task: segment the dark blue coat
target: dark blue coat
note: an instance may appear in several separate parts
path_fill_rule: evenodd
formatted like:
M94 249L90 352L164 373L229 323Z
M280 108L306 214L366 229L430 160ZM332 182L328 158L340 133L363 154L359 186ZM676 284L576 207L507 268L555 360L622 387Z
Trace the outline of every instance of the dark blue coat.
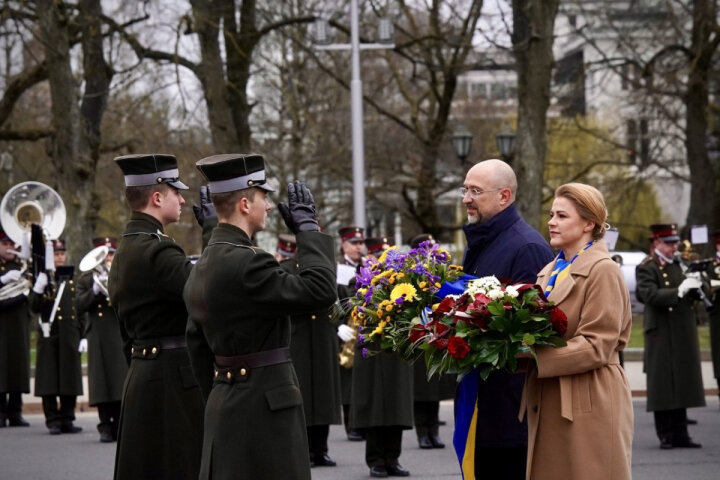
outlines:
M468 245L464 255L463 266L465 273L480 277L494 275L500 280L515 283L535 283L538 272L555 257L552 250L542 236L522 219L512 205L484 223L464 225ZM485 382L479 381L476 447L513 447L527 445L527 425L517 420L524 380L524 373L513 374L497 371L491 374Z

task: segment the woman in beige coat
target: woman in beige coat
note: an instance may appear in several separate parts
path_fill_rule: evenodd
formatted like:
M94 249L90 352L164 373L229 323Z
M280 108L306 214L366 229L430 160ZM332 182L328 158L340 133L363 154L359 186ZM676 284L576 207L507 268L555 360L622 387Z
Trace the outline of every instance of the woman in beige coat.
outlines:
M521 418L526 411L528 418L528 449L527 478L534 480L566 478L577 480L618 480L631 478L631 454L633 431L633 408L628 381L617 354L625 348L632 327L628 290L619 269L609 256L603 237L606 227L607 212L602 195L596 188L584 184L572 183L557 188L548 223L551 246L560 250L558 257L540 272L537 282L568 317L567 346L561 348L537 347L537 366L532 362L526 380Z

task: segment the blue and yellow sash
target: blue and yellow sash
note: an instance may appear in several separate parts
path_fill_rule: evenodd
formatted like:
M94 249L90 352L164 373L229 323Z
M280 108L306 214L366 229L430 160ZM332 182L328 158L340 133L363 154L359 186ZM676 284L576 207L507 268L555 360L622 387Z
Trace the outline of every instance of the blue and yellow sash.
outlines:
M551 275L545 290L545 295L549 296L555 285L561 281L569 275L569 266L574 262L577 257L589 249L594 243L594 241L590 241L577 253L574 256L570 261L566 261L564 257L564 252L560 251L553 270L552 269Z

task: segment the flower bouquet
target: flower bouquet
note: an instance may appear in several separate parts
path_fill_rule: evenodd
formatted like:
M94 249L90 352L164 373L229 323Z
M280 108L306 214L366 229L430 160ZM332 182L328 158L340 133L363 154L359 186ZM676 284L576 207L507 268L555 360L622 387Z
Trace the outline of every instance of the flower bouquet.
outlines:
M377 261L371 260L365 263L356 275L356 295L349 299L351 323L359 327L358 344L364 356L382 351L395 351L404 359L411 360L420 356L422 352L413 348L410 338L410 331L413 325L422 321L421 316L425 314L426 307L435 303L436 294L443 284L455 281L462 273L462 267L450 264L450 254L437 244L428 241L422 243L416 248L404 253L393 247L385 251Z
M567 319L564 313L547 299L539 286L530 284L504 285L494 277L490 276L467 281L467 288L455 295L449 294L427 314L429 321L415 320L410 328L410 350L424 350L429 377L436 373L458 373L460 378L477 367L482 380L486 379L492 370L507 368L513 372L517 367L517 353L529 353L536 358L532 347L544 345L559 347L566 345L563 336L567 328Z

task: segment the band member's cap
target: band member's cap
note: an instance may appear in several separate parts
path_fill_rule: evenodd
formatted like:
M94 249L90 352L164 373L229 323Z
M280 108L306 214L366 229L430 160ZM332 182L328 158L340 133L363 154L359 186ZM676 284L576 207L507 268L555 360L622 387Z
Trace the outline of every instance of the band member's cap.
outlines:
M296 250L296 240L294 235L286 234L279 234L277 244L277 251L282 257L286 258L290 258L294 257Z
M117 247L117 239L114 237L95 237L92 241L94 247L96 248L102 246L107 246L109 251L112 252L116 251Z
M66 251L66 247L65 243L62 239L58 239L56 240L52 240L53 250L53 251L57 252L58 251Z
M674 224L654 224L649 226L652 232L652 239L659 239L665 242L676 242L680 241L680 237L678 233L677 226Z
M421 243L428 241L432 244L436 243L434 238L431 234L423 233L415 236L411 238L409 243L411 248L415 249L419 247Z
M12 241L1 227L0 230L0 241Z
M196 167L208 182L208 186L211 194L225 193L255 187L271 192L276 191L267 183L264 157L259 154L221 154L204 158L196 162Z
M175 156L167 154L135 154L115 158L115 161L123 172L126 187L133 187L157 185L165 183L179 190L187 190L189 187L179 180L179 172Z
M364 230L362 227L352 226L347 226L339 229L338 232L340 236L342 241L357 242L364 242L365 239L364 234Z
M376 255L381 253L386 250L392 245L388 238L384 236L385 237L372 237L365 240L365 244L367 249L368 254Z

